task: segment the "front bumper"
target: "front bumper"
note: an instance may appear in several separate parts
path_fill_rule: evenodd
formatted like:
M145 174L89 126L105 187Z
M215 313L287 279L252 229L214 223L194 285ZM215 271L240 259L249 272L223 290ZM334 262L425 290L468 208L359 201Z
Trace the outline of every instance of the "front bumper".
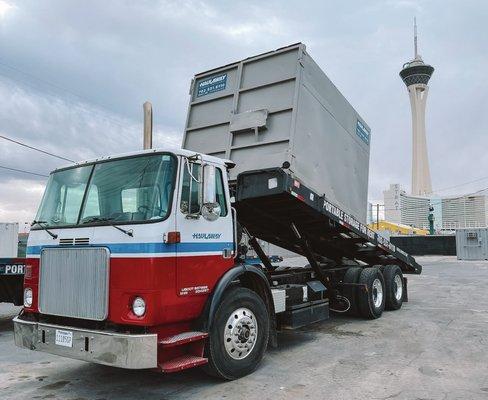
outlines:
M24 320L19 316L14 318L14 334L15 344L19 347L48 353L70 358L128 369L157 368L157 334L125 334L107 331L87 330L65 326L40 323ZM73 335L72 347L67 347L55 344L56 330L70 331Z

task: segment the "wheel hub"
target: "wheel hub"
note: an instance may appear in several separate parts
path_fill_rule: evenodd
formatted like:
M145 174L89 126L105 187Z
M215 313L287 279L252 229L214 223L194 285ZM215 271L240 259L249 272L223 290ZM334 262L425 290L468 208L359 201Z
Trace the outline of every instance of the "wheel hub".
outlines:
M238 339L243 343L247 342L250 336L250 329L247 325L243 325L241 330L238 336Z
M383 288L380 279L376 278L373 282L372 289L372 295L373 301L375 308L380 308L383 300Z
M396 300L399 301L402 299L403 293L403 284L401 276L397 274L394 278L394 291Z
M238 360L244 359L246 357L251 353L256 343L258 328L257 321L253 313L248 308L239 308L230 314L224 330L224 343L227 354L232 358Z

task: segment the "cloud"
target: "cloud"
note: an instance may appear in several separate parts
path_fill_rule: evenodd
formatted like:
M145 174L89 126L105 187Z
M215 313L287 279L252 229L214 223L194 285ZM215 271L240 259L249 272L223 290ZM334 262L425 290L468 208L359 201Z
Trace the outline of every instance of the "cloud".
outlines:
M410 184L411 132L410 107L406 90L398 74L402 64L412 58L412 21L416 14L419 27L419 47L424 60L435 67L427 107L427 135L434 188L445 188L483 176L488 169L488 136L485 128L488 124L488 83L484 76L488 66L484 40L488 3L446 5L440 0L425 2L412 0L363 2L294 2L249 0L245 2L211 1L96 1L52 0L0 0L0 4L13 5L0 21L0 133L75 160L138 149L142 144L142 103L149 99L154 106L155 144L179 145L184 126L191 78L196 73L299 41L304 41L310 54L372 128L370 175L370 199L379 200L389 183L398 182L408 188ZM0 140L0 164L45 173L65 163ZM4 201L22 193L24 180L26 190L35 183L42 184L42 179L0 171L0 181L6 194L0 196L0 215L17 218L11 202ZM484 182L452 191L474 191ZM36 205L31 194L29 207L32 219ZM15 177L16 183L10 191L8 184ZM26 214L22 211L17 219L21 222Z
M32 221L35 211L35 206L40 202L44 188L44 182L40 181L16 178L11 178L0 181L0 193L3 193L0 197L0 221L20 222L21 224Z
M14 6L6 1L2 0L0 0L0 20L6 16L8 12L9 12L14 9Z
M73 99L58 97L28 90L8 80L0 80L0 98L3 104L0 108L1 134L68 159L77 161L110 154L122 153L137 150L142 147L142 124ZM11 220L18 222L32 220L46 180L45 178L0 169L0 221ZM0 139L1 165L47 175L52 170L70 163L17 145L13 143ZM157 124L154 128L154 146L164 146L177 147L181 141L181 133Z
M387 6L395 8L399 8L410 9L418 13L422 12L422 8L419 2L420 1L410 0L387 0L385 3Z

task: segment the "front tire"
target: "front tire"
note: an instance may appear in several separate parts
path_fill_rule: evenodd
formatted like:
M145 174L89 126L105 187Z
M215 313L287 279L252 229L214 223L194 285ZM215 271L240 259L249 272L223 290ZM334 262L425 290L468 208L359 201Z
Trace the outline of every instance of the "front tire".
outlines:
M269 334L269 318L266 306L260 296L249 289L240 287L235 287L228 289L218 308L210 330L206 348L206 352L209 362L205 370L211 375L228 380L236 379L249 374L255 370L261 361L266 350Z

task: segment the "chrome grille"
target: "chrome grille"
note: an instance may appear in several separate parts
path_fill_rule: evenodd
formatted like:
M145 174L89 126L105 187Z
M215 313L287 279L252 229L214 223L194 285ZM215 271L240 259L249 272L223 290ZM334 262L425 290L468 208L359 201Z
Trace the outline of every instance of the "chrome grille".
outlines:
M39 301L39 311L44 314L94 320L104 320L108 314L108 288L109 266L109 253L107 248L48 248L42 250L40 264Z

